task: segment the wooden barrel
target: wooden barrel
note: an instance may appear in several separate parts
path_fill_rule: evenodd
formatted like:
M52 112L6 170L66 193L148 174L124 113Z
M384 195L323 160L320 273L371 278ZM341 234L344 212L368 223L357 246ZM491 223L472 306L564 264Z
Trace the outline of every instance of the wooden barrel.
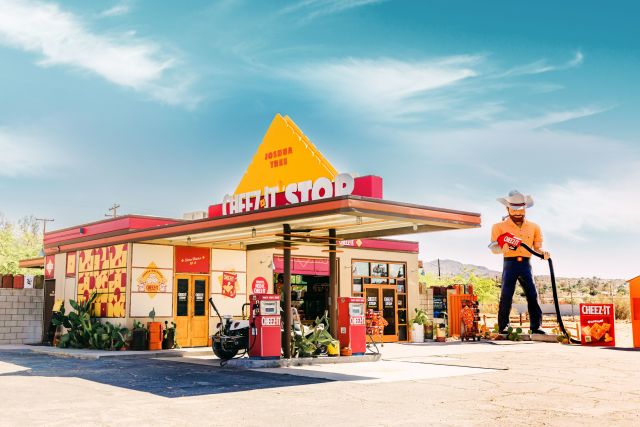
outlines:
M149 335L149 339L148 350L162 350L162 344L163 336L162 323L160 322L149 322L148 325Z

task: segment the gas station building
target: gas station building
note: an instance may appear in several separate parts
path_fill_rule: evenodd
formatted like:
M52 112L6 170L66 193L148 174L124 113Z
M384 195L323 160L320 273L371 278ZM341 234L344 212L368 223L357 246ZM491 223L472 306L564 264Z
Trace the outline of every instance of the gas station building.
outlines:
M337 297L365 297L365 308L381 312L388 324L384 330L384 341L407 341L410 328L408 322L415 308L420 307L418 283L418 243L387 239L391 236L480 227L480 214L383 200L383 180L377 176L357 176L338 172L289 118L276 115L237 189L205 212L191 214L188 220L129 215L49 232L45 236L45 287L70 310L69 299L82 300L94 292L98 294L93 310L95 316L131 328L135 319L146 323L152 310L156 321L176 322L176 340L182 347L207 346L219 320L208 306L208 298L212 297L221 313L241 317L241 308L251 294L274 293L281 295L285 329L290 328L291 307L295 307L304 322L311 322L328 310L331 321L331 331L335 331Z

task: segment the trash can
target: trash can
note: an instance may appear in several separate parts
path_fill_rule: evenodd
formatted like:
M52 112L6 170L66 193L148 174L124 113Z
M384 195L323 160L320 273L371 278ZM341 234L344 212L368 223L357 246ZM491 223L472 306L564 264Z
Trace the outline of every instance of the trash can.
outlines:
M163 333L162 322L149 322L148 325L149 334L148 347L149 350L162 350Z

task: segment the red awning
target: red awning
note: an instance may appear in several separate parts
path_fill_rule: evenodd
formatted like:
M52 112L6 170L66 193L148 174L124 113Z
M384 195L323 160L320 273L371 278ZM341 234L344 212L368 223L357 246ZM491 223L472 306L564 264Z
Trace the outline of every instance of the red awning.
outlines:
M316 258L292 257L291 262L291 274L304 275L329 276L329 260L326 258ZM276 255L274 258L274 271L277 273L284 273L284 260L283 256Z

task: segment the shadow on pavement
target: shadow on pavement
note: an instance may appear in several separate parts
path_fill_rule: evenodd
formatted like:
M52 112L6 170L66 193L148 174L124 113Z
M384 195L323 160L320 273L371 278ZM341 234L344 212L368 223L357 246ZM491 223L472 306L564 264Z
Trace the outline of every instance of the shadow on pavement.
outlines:
M75 377L108 385L149 393L168 398L183 397L226 393L260 389L284 387L331 382L327 379L243 370L233 370L216 367L156 360L152 359L108 359L88 360L60 358L24 351L0 351L0 361L6 362L25 367L30 370L5 374L0 374L0 378L10 376L55 377Z

